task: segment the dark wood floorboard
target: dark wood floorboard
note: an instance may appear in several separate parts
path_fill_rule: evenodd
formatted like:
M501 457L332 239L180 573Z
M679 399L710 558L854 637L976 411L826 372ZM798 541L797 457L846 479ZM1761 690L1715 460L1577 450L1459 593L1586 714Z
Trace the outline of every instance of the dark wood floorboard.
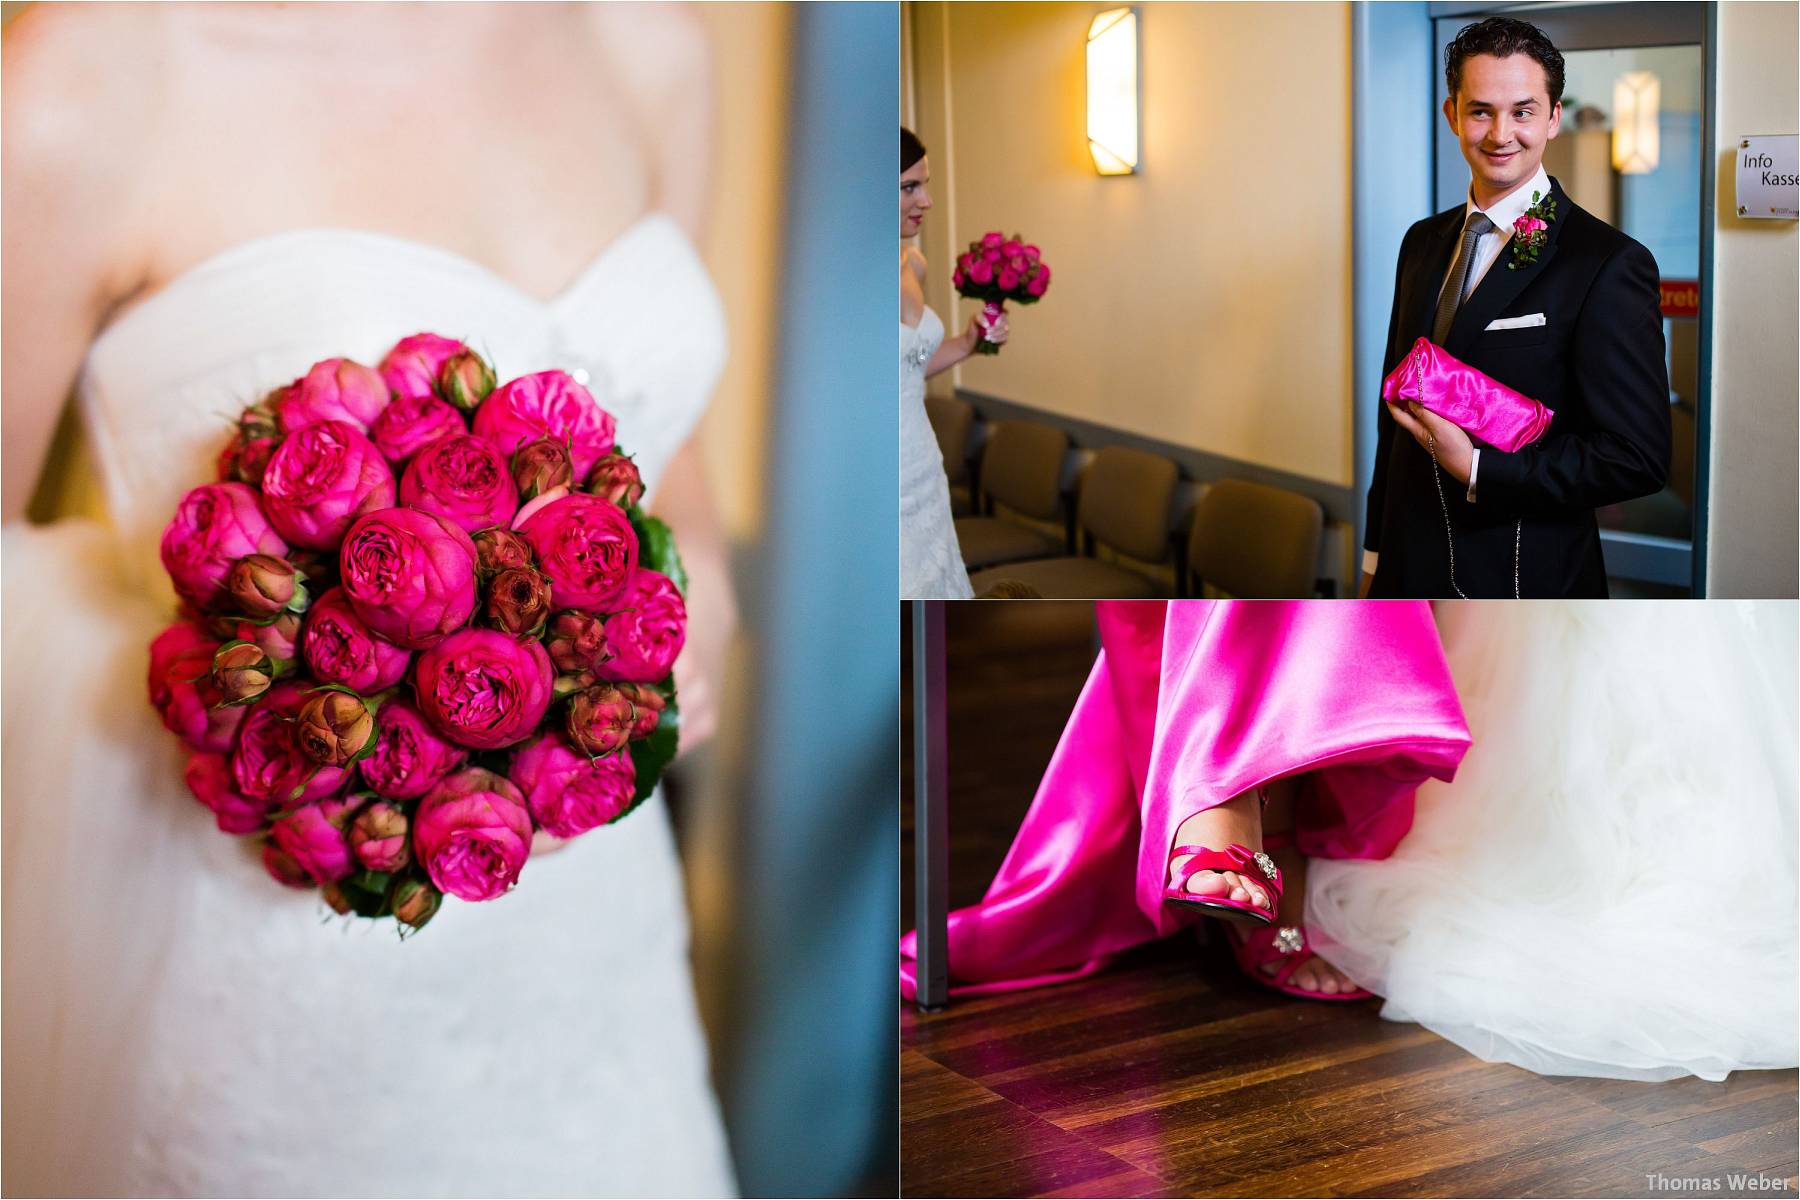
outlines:
M1059 987L955 1002L944 1013L902 1015L902 1194L906 1196L1573 1196L1794 1195L1796 1183L1797 1072L1742 1072L1721 1084L1689 1079L1657 1083L1543 1077L1509 1066L1487 1064L1418 1026L1381 1020L1377 1003L1334 1005L1282 997L1241 977L1221 944L1181 937L1131 952L1104 973ZM948 607L952 905L977 901L1006 851L1093 659L1091 605L1048 602L979 602ZM911 927L911 762L903 759L903 927ZM910 690L903 733L910 756Z

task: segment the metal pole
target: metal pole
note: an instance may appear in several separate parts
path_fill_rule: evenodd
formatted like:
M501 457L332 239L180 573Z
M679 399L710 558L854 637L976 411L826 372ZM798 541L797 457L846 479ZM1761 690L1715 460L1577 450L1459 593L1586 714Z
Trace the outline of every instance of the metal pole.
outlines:
M915 872L917 949L916 956L916 1000L922 1011L940 1011L947 1002L948 837L947 832L947 717L945 699L944 601L913 601L913 667Z

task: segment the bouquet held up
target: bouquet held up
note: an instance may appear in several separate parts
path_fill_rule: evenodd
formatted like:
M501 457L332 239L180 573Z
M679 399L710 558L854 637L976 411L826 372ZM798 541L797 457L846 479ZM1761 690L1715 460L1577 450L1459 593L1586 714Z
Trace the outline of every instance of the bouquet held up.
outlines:
M959 295L984 302L983 317L989 327L1001 316L1007 301L1024 305L1036 303L1047 291L1051 278L1051 269L1041 258L1038 246L1024 243L1020 234L1009 236L991 230L959 256L951 279ZM977 354L999 354L1000 346L984 337L976 345Z

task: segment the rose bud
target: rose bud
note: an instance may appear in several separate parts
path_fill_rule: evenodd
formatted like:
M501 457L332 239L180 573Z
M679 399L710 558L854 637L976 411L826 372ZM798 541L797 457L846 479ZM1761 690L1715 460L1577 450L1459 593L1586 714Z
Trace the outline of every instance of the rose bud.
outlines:
M395 480L384 456L364 434L347 422L328 420L310 424L287 438L275 453L263 478L263 498L270 522L290 543L319 550L335 550L351 525L364 514L393 506L396 498Z
M633 705L637 711L637 719L631 731L631 739L635 741L645 738L655 731L667 706L667 701L661 693L649 685L623 682L619 686L621 692Z
M437 515L397 507L364 516L346 535L339 557L343 587L356 614L373 633L407 649L423 649L467 623L477 604L474 543L456 523Z
M328 882L321 885L320 890L323 900L339 915L352 915L353 907L343 891L336 882Z
M465 412L476 410L494 390L497 382L493 370L479 354L472 350L465 349L445 360L438 375L438 392L443 399L453 406Z
M479 574L485 579L505 570L533 566L533 558L529 545L517 534L501 527L492 527L470 534L476 549Z
M390 893L390 908L397 921L415 930L423 928L437 912L441 904L442 895L427 884L413 878L403 878L395 882Z
M642 568L633 573L631 584L616 603L618 610L605 619L606 654L596 670L605 679L651 683L666 678L683 646L687 619L682 596L672 581L657 572Z
M616 753L628 744L638 720L638 710L616 685L601 684L575 695L568 706L567 733L571 743L591 758Z
M285 886L304 889L312 888L315 884L311 877L295 858L270 841L265 843L262 856L265 869L278 882Z
M555 700L563 700L598 683L598 677L593 671L582 671L574 674L558 674L552 683L552 692Z
M212 680L222 697L222 703L228 705L245 704L264 694L279 676L279 667L253 642L236 642L224 645L215 654L212 665Z
M558 671L567 674L577 674L594 670L603 656L606 644L604 622L591 613L570 609L558 613L547 629L546 649Z
M413 799L426 793L440 780L463 765L469 752L438 735L407 696L396 696L380 707L376 716L377 730L374 750L358 763L358 770L366 784L380 796L395 799Z
M375 732L374 714L361 697L337 690L327 690L312 695L299 710L294 729L295 743L307 757L324 766L341 767L354 763L372 743Z
M529 855L533 833L531 818L520 790L508 780L483 768L467 768L447 778L420 801L412 831L414 854L438 889L468 901L485 901L503 894L512 887Z
M401 682L411 661L411 652L373 634L358 616L343 588L333 587L312 604L305 617L304 658L311 673L322 682L339 684L361 694L373 694Z
M183 622L164 630L149 646L148 694L151 703L161 716L164 724L192 750L222 754L230 751L241 724L245 721L245 709L222 706L224 698L211 679L212 662L220 644L193 623Z
M568 448L548 437L522 444L514 453L511 462L511 472L522 500L528 501L551 489L571 485L573 478Z
M245 715L229 760L239 795L284 810L331 796L342 788L350 776L343 768L316 764L298 749L294 735L296 714L306 699L304 683L284 680L270 689L261 702L246 709L224 710Z
M422 332L400 340L379 363L378 371L395 397L415 399L434 395L438 375L445 361L467 348L464 343L427 332Z
M199 753L190 757L184 772L185 781L199 802L213 813L219 830L228 834L241 835L258 832L264 826L266 807L261 803L242 796L236 791L229 767L223 754Z
M467 532L509 523L519 508L519 496L505 459L489 442L465 434L439 440L423 448L409 463L402 477L398 494L401 504L421 511L435 513L450 519Z
M552 699L553 668L545 651L537 640L521 641L489 629L465 629L451 634L419 656L414 683L419 710L439 734L458 744L477 749L496 749L518 743L535 731Z
M391 393L381 375L372 369L347 359L337 358L318 362L274 403L282 430L291 435L308 426L321 421L345 422L364 435L389 401Z
M272 437L244 438L238 437L230 441L220 455L217 472L220 482L233 481L259 487L271 456L279 444L279 439Z
M629 756L622 753L592 758L572 748L560 733L552 731L530 742L515 757L508 774L524 794L531 813L541 828L558 838L571 838L618 818L631 804L636 792L636 769Z
M587 478L586 491L602 497L623 508L631 508L641 501L645 488L640 474L632 458L614 451L599 460Z
M599 406L590 392L566 373L554 370L516 378L495 390L477 410L472 423L473 433L492 442L507 457L527 443L547 436L569 448L573 477L585 479L597 461L614 449L615 418Z
M298 658L303 618L298 612L284 611L269 622L263 623L240 620L231 632L229 640L252 642L261 648L269 658L277 660L290 660Z
M638 538L623 510L609 501L581 492L563 496L524 517L515 527L533 549L540 569L551 581L553 602L558 608L608 609L627 587L638 560Z
M364 807L356 816L350 829L348 841L353 855L362 866L371 871L390 872L401 870L410 862L409 823L405 814L397 805L378 799Z
M253 554L286 555L290 548L264 514L257 491L242 483L217 483L198 486L185 494L161 537L161 560L179 595L201 612L229 607L232 598L224 585L232 567L239 558Z
M390 463L397 468L429 444L450 437L465 435L469 431L465 419L452 407L434 394L428 392L419 396L397 395L370 427L370 438Z
M227 587L243 613L255 618L270 617L290 607L299 596L298 608L304 610L306 598L302 578L291 563L284 558L263 554L241 557L233 566L227 578Z
M540 635L551 610L551 597L548 582L534 569L527 567L504 571L495 576L490 585L485 616L490 625L518 637Z
M299 808L277 820L270 831L271 843L293 860L313 883L322 884L346 878L357 869L344 833L350 817L350 804L342 798L329 798Z

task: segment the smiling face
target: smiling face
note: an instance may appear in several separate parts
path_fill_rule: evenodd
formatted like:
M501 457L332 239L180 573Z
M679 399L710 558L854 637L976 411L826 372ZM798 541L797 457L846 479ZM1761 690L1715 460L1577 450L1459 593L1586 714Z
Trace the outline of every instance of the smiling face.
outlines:
M933 205L929 190L929 158L922 158L900 175L900 236L906 238L914 236L918 233L925 214Z
M1539 168L1547 142L1560 131L1561 104L1550 102L1545 69L1525 53L1498 57L1479 53L1463 61L1458 91L1444 102L1444 112L1471 168L1474 200L1483 209L1505 196L1531 178Z

